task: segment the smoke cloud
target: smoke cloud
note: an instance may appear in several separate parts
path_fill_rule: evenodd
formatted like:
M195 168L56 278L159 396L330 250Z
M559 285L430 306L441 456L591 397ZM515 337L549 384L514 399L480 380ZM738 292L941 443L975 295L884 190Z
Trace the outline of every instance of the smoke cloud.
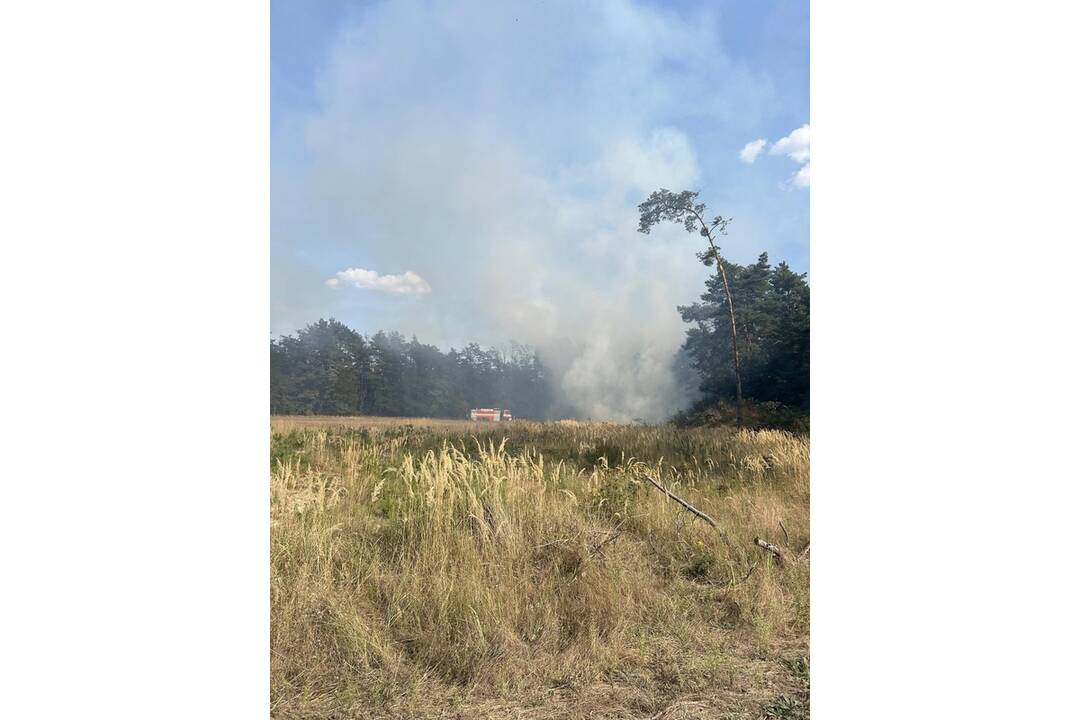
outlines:
M685 128L723 122L759 104L762 84L720 52L711 17L685 18L622 0L594 3L381 3L354 17L332 47L318 81L318 102L290 113L276 141L289 149L274 156L273 182L275 262L310 266L316 253L337 267L351 266L320 284L339 299L304 300L306 323L314 305L361 330L398 329L446 347L474 340L494 346L512 339L537 347L565 402L583 417L620 420L665 418L685 404L671 372L671 362L686 333L676 306L695 300L709 271L694 258L700 241L675 224L639 235L636 205L657 188L699 189L702 161ZM347 302L338 287L348 284L387 292ZM382 275L366 268L413 268L402 275ZM289 291L297 293L298 277L318 275L292 270Z

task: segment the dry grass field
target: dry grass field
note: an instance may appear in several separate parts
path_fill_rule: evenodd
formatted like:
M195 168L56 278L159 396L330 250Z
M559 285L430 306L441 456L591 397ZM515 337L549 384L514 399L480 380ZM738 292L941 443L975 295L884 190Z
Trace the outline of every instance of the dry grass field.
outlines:
M459 421L365 418L273 418L271 422L271 709L274 718L762 718L806 718L809 712L809 437L774 431L743 431L567 422L482 425ZM715 529L653 487L650 477L715 520ZM758 537L776 547L780 557L754 543Z

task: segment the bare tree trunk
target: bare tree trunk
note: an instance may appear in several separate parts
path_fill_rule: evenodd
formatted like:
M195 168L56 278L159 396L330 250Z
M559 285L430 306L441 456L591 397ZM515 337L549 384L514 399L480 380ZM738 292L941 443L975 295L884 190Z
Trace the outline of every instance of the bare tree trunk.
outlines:
M722 281L728 303L734 367L736 384L736 427L742 427L742 397L740 361L738 347L736 322L731 291L721 257L716 247L712 232L702 216L694 210L693 214L701 225L701 234L707 238L717 266L717 272Z
M709 240L720 277L721 277L728 302L734 366L736 385L736 427L742 427L742 401L741 372L737 336L736 323L732 295L722 260L710 235Z

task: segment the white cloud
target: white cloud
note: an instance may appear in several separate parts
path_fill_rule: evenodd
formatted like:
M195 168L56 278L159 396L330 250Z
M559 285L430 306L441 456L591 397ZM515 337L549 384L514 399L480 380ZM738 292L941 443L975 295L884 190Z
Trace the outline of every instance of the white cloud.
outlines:
M775 142L769 150L769 155L784 155L803 166L791 177L791 182L794 186L806 188L810 186L810 171L809 167L810 155L810 124L806 124L794 130L787 136Z
M335 277L328 279L325 283L332 288L337 288L343 284L352 285L357 288L376 290L382 292L397 294L416 294L421 295L430 293L431 289L429 285L424 279L411 270L399 275L381 275L375 271L361 268L350 268L336 273Z
M770 155L786 155L796 162L805 164L810 158L810 126L807 124L794 130L787 136L776 142L770 150Z
M810 163L808 162L793 176L793 184L799 187L810 187Z
M755 161L767 142L765 138L761 138L747 143L739 153L739 157L744 163L751 164Z

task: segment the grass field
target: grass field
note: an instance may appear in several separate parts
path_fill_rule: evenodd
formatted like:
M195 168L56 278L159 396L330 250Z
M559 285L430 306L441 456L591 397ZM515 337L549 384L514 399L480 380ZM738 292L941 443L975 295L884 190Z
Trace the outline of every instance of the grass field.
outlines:
M271 707L274 718L806 718L809 711L809 437L780 432L567 422L482 425L461 421L366 418L276 418L271 419ZM649 476L716 521L717 531L651 486ZM754 543L757 537L779 548L780 558Z

